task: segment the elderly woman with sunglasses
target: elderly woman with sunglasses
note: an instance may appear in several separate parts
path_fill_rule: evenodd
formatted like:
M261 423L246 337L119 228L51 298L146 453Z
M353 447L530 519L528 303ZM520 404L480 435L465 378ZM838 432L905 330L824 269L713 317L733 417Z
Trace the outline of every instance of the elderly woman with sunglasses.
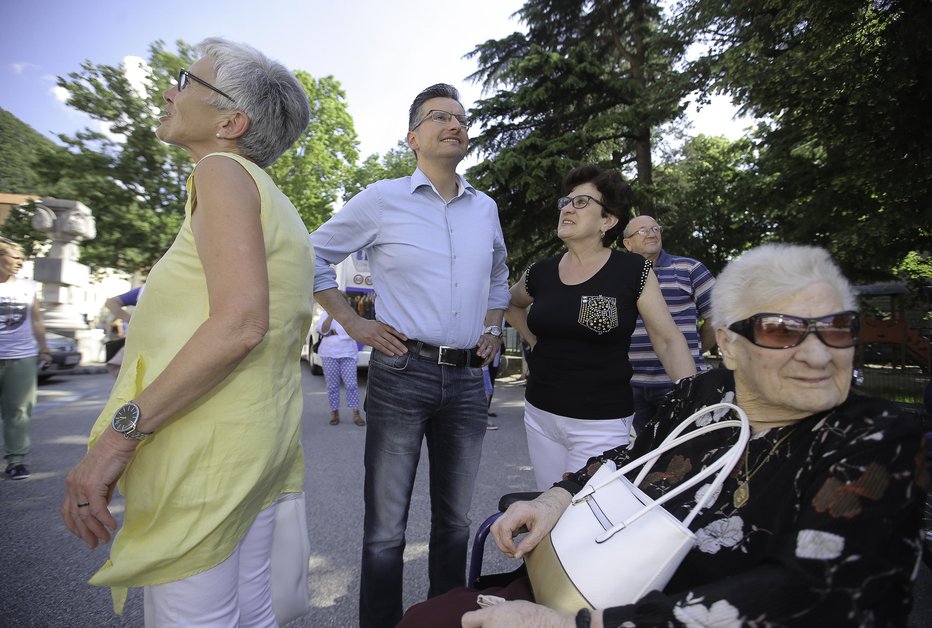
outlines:
M920 513L928 480L920 426L891 402L855 394L850 388L858 325L854 292L826 251L816 247L770 244L748 251L725 268L714 287L712 320L726 368L710 371L679 383L630 450L623 446L604 453L533 501L514 504L492 527L493 536L504 553L521 558L550 531L575 494L605 460L613 460L619 467L656 447L671 430L697 410L724 401L735 403L747 413L753 434L737 467L692 525L697 541L663 591L652 591L634 604L596 611L581 610L576 618L529 602L510 602L462 615L462 627L649 626L907 626L913 579L920 551L919 536ZM734 436L723 430L699 437L661 457L640 488L655 499L684 481L733 443ZM681 520L695 503L696 494L687 492L665 504ZM497 594L514 599L527 582L524 578ZM460 611L476 604L474 593L459 593ZM617 570L605 577L624 579L626 566L620 561ZM518 542L514 537L524 526L531 531ZM453 608L452 594L439 606Z
M562 182L565 195L558 202L557 236L566 244L567 251L533 264L511 289L511 303L505 315L531 348L525 406L525 424L532 465L539 490L545 490L565 472L577 469L585 460L614 445L627 443L634 409L630 381L633 371L626 357L639 313L643 318L652 343L662 363L673 380L693 375L696 371L684 336L674 324L648 260L642 256L613 249L630 209L632 192L617 172L586 164L571 171Z
M182 227L172 246L151 270L128 335L122 366L109 400L92 430L88 454L69 474L61 512L68 529L92 548L113 538L109 561L90 579L92 584L112 587L116 612L121 612L128 587L145 587L146 625L276 626L269 592L271 541L276 512L283 499L301 496L304 475L301 429L302 401L299 352L311 320L313 252L304 226L294 207L263 170L285 152L306 129L310 107L302 86L286 68L247 46L209 38L196 47L200 57L164 95L165 105L156 134L162 141L182 147L194 161ZM117 486L126 499L121 529L108 507Z

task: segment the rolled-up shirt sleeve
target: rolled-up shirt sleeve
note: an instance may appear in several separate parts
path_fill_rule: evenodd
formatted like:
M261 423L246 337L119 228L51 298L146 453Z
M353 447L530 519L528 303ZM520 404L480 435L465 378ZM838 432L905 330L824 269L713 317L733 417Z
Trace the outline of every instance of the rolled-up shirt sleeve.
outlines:
M315 250L314 289L315 293L331 288L338 288L334 266L344 260L347 256L364 249L376 242L378 231L378 217L380 212L381 200L375 187L370 186L352 198L329 220L309 235Z

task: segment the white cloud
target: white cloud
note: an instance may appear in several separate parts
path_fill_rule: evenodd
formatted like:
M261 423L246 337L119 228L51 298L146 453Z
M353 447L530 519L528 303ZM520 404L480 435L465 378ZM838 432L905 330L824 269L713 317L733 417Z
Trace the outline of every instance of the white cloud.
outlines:
M28 70L35 69L37 70L42 68L38 65L33 63L27 62L16 62L9 64L14 73L18 75L24 74Z
M150 78L151 72L151 68L143 58L131 55L123 58L123 67L125 76L136 93L142 98L147 98L147 90L151 83Z
M60 86L56 85L49 89L50 92L58 102L65 103L68 97L68 91L64 88Z

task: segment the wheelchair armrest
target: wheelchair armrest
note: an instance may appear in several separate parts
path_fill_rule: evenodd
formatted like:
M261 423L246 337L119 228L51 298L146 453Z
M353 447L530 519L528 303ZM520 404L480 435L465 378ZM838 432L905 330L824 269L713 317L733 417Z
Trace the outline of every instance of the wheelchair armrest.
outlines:
M534 492L521 492L505 494L500 499L498 506L499 512L505 512L510 505L518 501L529 501L536 498L542 494L539 490Z

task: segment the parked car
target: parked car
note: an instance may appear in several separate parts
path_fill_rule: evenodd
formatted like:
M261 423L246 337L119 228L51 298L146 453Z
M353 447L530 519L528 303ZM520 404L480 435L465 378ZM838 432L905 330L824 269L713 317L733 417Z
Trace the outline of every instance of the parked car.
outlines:
M50 332L46 332L46 343L52 358L51 363L39 363L38 377L40 381L60 373L69 371L75 368L81 361L81 355L76 349L76 343L74 339Z

